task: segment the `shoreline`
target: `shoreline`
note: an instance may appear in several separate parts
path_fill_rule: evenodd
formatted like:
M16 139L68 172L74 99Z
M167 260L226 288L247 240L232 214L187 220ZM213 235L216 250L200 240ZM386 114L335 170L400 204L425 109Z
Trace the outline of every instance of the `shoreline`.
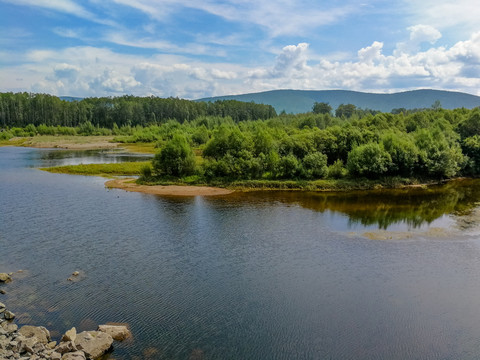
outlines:
M235 191L223 188L204 186L192 186L188 185L184 186L180 185L140 185L135 183L133 178L128 178L126 179L115 179L105 182L105 187L110 188L120 189L131 192L137 192L156 195L175 196L212 196L229 195Z

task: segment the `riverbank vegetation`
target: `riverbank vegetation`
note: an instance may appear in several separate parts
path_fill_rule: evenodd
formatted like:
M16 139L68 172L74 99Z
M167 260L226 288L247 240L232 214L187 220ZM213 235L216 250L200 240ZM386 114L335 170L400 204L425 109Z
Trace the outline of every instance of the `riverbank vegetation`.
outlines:
M42 168L39 169L42 170L54 173L70 174L75 175L84 175L107 176L122 176L141 175L144 168L150 166L150 161L140 161L138 162L126 162L118 163L96 164L88 164L70 165Z
M298 188L315 190L341 188L390 187L436 181L463 176L478 176L480 172L480 109L465 109L445 110L437 103L429 109L410 111L395 108L389 113L358 109L350 103L341 107L350 111L334 111L326 104L314 104L311 113L277 116L269 106L227 101L210 104L190 102L186 100L124 97L111 99L86 99L66 106L77 106L80 113L83 106L93 106L86 117L76 117L77 121L87 120L71 126L64 123L33 123L20 127L0 115L0 126L4 126L0 136L4 141L14 136L66 136L71 134L112 136L112 141L153 149L156 153L151 165L142 167L140 182L147 184L206 184L244 188ZM163 107L175 109L166 116L161 116L158 109ZM144 121L135 120L140 114ZM98 110L105 109L107 115Z

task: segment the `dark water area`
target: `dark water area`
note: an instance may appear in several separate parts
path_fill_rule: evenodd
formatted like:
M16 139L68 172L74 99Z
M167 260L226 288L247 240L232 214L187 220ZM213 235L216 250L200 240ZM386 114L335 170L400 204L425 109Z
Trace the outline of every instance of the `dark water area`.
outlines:
M125 154L20 148L0 148L0 272L14 272L12 283L0 286L8 292L0 298L17 316L16 323L47 326L56 340L74 325L79 331L95 329L98 324L109 322L128 323L134 338L116 344L110 359L476 359L480 352L480 244L478 236L480 193L478 180L465 180L430 189L329 194L288 192L240 193L219 197L165 197L105 189L103 178L55 174L39 171L37 167L81 163L132 160ZM83 273L79 281L73 283L66 280L75 269Z

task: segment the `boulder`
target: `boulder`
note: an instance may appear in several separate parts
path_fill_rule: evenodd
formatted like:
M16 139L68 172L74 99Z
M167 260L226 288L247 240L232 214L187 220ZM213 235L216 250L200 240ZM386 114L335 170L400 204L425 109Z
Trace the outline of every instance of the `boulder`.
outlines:
M60 353L56 352L52 352L50 355L50 360L61 360L62 356Z
M131 334L127 326L121 325L99 325L98 327L98 331L99 331L109 334L113 339L118 341L122 341L129 337Z
M76 346L73 341L69 341L67 342L62 342L58 345L56 346L54 350L59 353L62 354L64 354L70 352L74 352L78 350Z
M50 332L44 327L34 327L36 326L25 325L20 328L19 331L20 334L27 338L35 337L38 341L39 343L43 344L47 344L51 341Z
M13 320L15 318L15 314L8 310L7 309L4 313L4 318L7 320Z
M12 280L9 274L5 273L0 273L0 282L4 282L7 283L12 281Z
M85 353L82 351L76 351L78 352L73 352L65 354L62 356L61 360L86 360Z
M77 333L75 327L73 327L65 333L62 337L61 341L75 341Z
M85 331L78 334L77 335L75 342L77 349L82 350L86 355L90 359L96 359L108 351L111 347L113 342L113 338L109 334L98 331Z

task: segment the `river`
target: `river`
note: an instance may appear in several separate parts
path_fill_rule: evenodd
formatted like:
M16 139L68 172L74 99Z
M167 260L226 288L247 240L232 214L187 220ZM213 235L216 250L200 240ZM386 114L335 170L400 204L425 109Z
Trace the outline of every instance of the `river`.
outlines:
M129 341L116 344L110 359L444 359L478 359L480 351L480 250L479 228L480 181L467 180L448 184L438 188L334 194L287 192L266 192L238 193L217 197L165 197L105 189L104 178L55 174L39 171L38 167L68 164L133 160L131 155L107 151L84 152L4 147L0 149L0 272L14 272L12 283L2 286L8 293L0 298L17 316L16 323L44 326L50 329L55 340L74 325L78 331L96 329L96 325L108 322L128 323L133 335ZM76 270L82 272L79 281L71 282L66 280Z

